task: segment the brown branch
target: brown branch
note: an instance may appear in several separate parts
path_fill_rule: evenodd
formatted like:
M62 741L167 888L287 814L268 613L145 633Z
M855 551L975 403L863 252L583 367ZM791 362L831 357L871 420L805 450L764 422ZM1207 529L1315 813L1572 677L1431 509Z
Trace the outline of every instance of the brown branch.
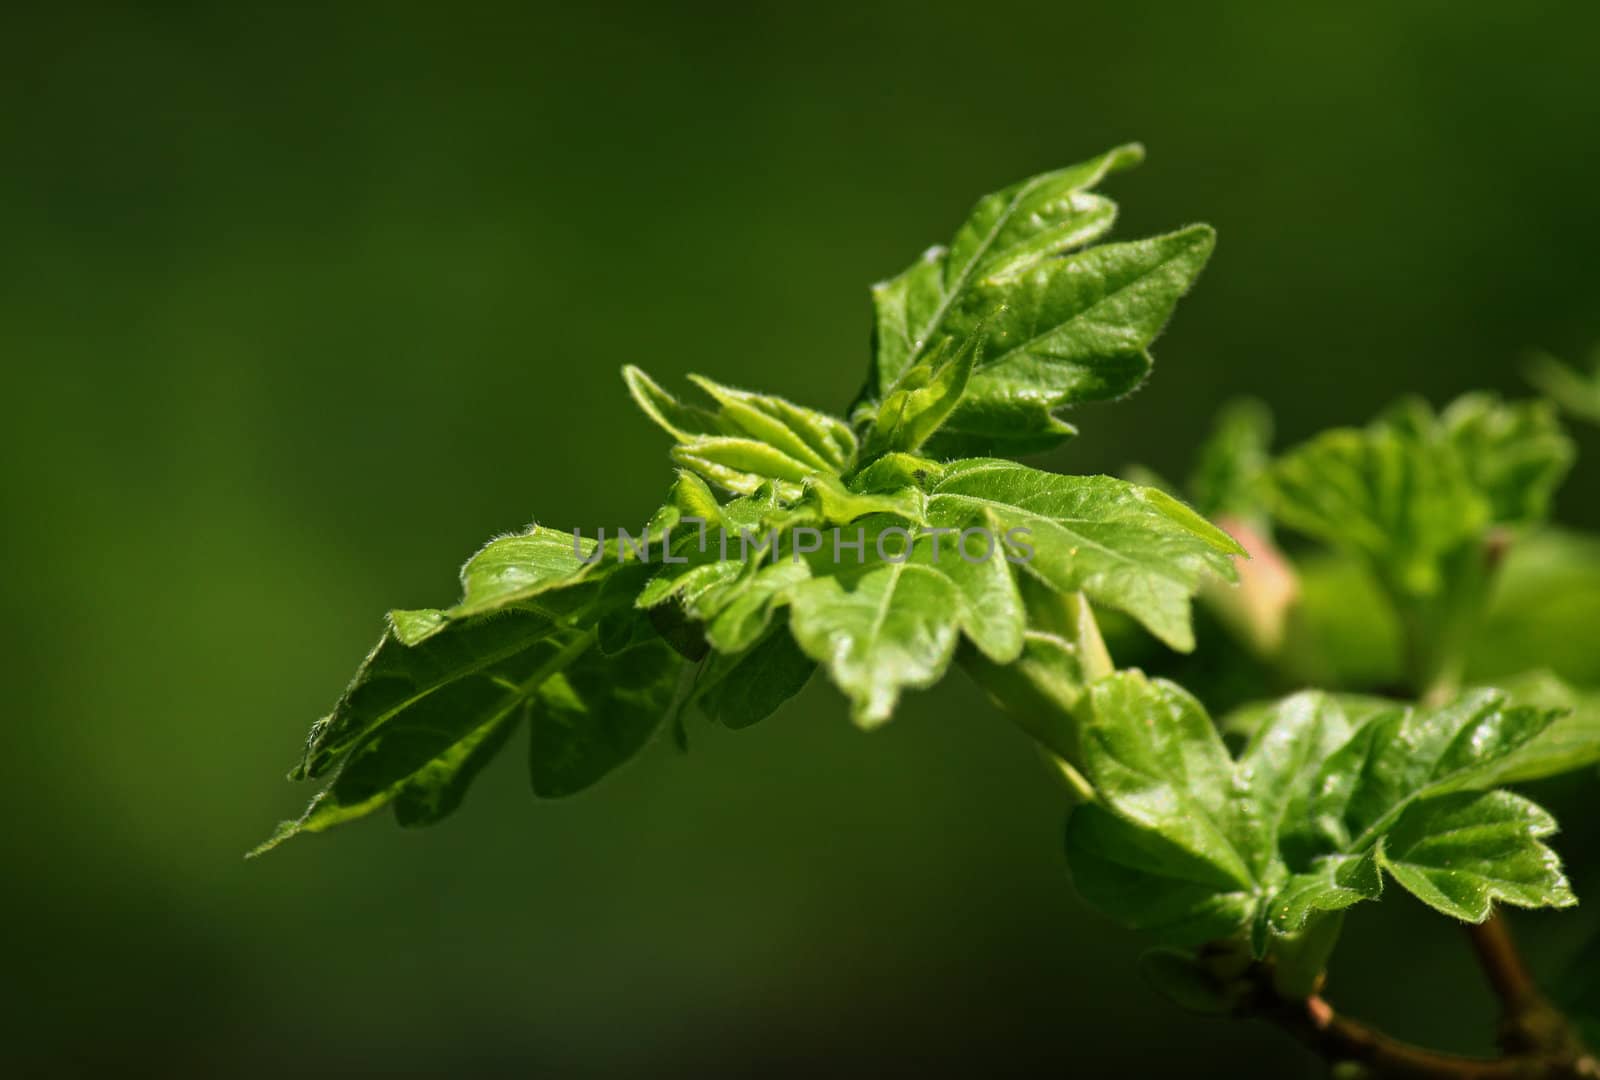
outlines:
M1465 928L1480 964L1492 988L1508 1014L1520 1011L1531 1000L1540 996L1530 972L1501 913L1495 912L1485 923L1468 924Z
M1485 923L1466 926L1468 935L1488 982L1501 1003L1502 1013L1498 1029L1498 1043L1506 1054L1555 1054L1576 1061L1593 1060L1564 1014L1542 994L1519 950L1503 915L1497 911Z
M1467 1057L1417 1047L1393 1038L1358 1021L1341 1016L1319 995L1300 1001L1284 1000L1259 1015L1282 1029L1329 1063L1355 1062L1367 1066L1376 1076L1404 1080L1513 1080L1523 1078L1580 1077L1583 1073L1562 1071L1563 1063L1553 1058L1526 1056L1493 1060Z
M1471 935L1490 979L1508 1010L1500 1031L1503 1057L1492 1059L1470 1057L1419 1047L1394 1038L1367 1024L1338 1014L1319 992L1303 999L1284 997L1275 990L1271 964L1254 964L1241 976L1249 988L1242 997L1240 1012L1274 1024L1331 1064L1354 1063L1363 1066L1372 1077L1406 1080L1600 1080L1600 1063L1586 1050L1563 1015L1540 995L1503 922L1492 922Z

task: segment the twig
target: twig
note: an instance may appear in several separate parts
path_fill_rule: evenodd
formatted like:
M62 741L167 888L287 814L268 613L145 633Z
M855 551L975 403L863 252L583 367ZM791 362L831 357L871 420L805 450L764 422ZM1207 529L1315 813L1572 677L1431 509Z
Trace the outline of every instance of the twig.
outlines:
M1519 950L1503 915L1497 911L1486 922L1465 927L1483 971L1502 1006L1497 1041L1506 1054L1554 1054L1579 1062L1588 1061L1594 1069L1594 1060L1582 1043L1566 1016L1542 994Z
M1539 993L1503 922L1495 922L1471 935L1497 994L1506 1005L1508 1020L1501 1025L1502 1058L1477 1058L1423 1048L1398 1040L1367 1024L1338 1014L1319 991L1305 998L1286 998L1275 991L1271 964L1252 964L1242 977L1252 989L1244 995L1241 1012L1274 1024L1331 1064L1348 1063L1362 1065L1371 1077L1409 1080L1600 1080L1600 1063L1585 1048L1564 1016Z
M1503 915L1498 911L1482 924L1468 924L1465 928L1488 981L1508 1013L1520 1010L1529 999L1539 995L1530 972L1518 949Z
M1518 1078L1570 1077L1583 1074L1562 1071L1563 1063L1553 1058L1526 1056L1492 1060L1467 1057L1417 1047L1391 1037L1360 1022L1340 1016L1323 998L1315 995L1302 1001L1282 1001L1261 1015L1330 1063L1356 1062L1368 1067L1376 1076L1405 1080L1514 1080Z

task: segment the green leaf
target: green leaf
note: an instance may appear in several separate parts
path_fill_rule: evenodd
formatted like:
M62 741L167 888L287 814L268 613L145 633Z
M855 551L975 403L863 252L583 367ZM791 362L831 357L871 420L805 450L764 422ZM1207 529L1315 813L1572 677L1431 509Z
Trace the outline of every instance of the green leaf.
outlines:
M852 412L858 423L900 424L900 405L888 402L899 381L929 357L975 350L978 361L958 405L929 445L938 456L1046 449L1074 432L1054 411L1076 403L1120 396L1137 387L1152 363L1146 350L1207 259L1215 237L1202 225L1156 239L1077 250L1106 234L1115 219L1115 205L1090 190L1111 172L1142 160L1141 149L1127 145L1074 167L1032 178L981 199L947 249L935 248L898 277L874 287L875 355L868 383Z
M1469 692L1447 706L1433 709L1413 708L1381 716L1359 729L1347 744L1328 757L1312 782L1313 797L1304 819L1305 837L1318 837L1333 850L1364 850L1392 827L1406 807L1425 797L1493 785L1500 763L1548 729L1556 714L1553 710L1506 706L1504 694L1488 690Z
M791 559L763 566L716 595L708 597L697 606L697 613L706 620L706 638L719 653L740 654L765 633L779 607L788 602L792 589L811 577L811 569L808 563Z
M730 541L725 546L685 532L675 550L684 563L662 567L639 596L640 605L658 605L676 597L716 650L735 654L751 646L782 607L792 608L789 626L805 654L826 665L832 678L852 699L857 722L870 726L887 719L903 689L927 687L942 678L963 635L997 665L1013 663L1022 651L1025 625L1017 581L1041 585L1051 594L1086 593L1092 600L1131 611L1180 647L1189 643L1188 599L1206 574L1232 574L1233 541L1176 500L1106 477L1063 477L1000 461L966 461L940 466L895 451L845 486L827 477L807 478L804 496L791 508L776 500L735 500L716 511L724 527L734 520L756 541L745 547ZM814 527L816 550L803 561L792 556L801 529ZM776 562L764 547L775 538L785 557ZM885 491L861 490L908 481L912 484ZM817 526L836 525L832 540ZM915 535L903 558L899 547Z
M1091 687L1092 714L1082 725L1079 767L1098 803L1076 812L1067 849L1084 898L1127 924L1157 932L1177 944L1193 944L1196 934L1249 937L1256 955L1277 954L1300 986L1312 983L1339 928L1331 919L1353 904L1382 895L1382 871L1435 907L1462 918L1481 918L1493 899L1533 906L1565 906L1574 901L1556 857L1541 841L1555 830L1549 815L1517 796L1492 789L1500 766L1549 724L1548 711L1505 706L1503 695L1477 692L1439 709L1387 707L1312 692L1292 696L1262 711L1253 738L1235 762L1199 704L1178 687L1129 670L1100 680Z
M515 655L469 673L461 673L388 711L379 722L368 725L348 753L338 760L339 768L330 785L313 798L301 818L281 824L275 834L251 854L261 853L298 834L320 832L394 804L399 821L407 826L434 823L458 806L470 781L504 744L527 702L544 684L591 649L594 632L546 636Z
M1383 837L1377 850L1380 863L1407 890L1440 912L1472 923L1487 920L1496 901L1527 907L1567 907L1578 903L1553 851L1541 841L1557 832L1556 821L1546 812L1526 799L1505 791L1474 792L1464 791L1414 802Z
M1484 394L1459 399L1439 418L1423 402L1407 399L1364 429L1327 432L1278 459L1271 474L1274 509L1280 521L1360 560L1379 585L1402 633L1403 682L1417 694L1441 682L1454 683L1472 639L1481 624L1499 558L1509 541L1541 516L1570 461L1571 449L1545 405L1506 405Z
M576 584L591 573L589 560L595 555L596 540L534 525L527 532L495 538L471 557L461 570L462 600L443 614L449 619L460 620L498 612Z
M874 399L883 399L900 376L943 337L945 320L964 303L973 284L986 277L1006 277L1048 258L1096 239L1112 227L1117 209L1110 201L1089 192L1109 173L1136 165L1143 159L1143 148L1132 144L1114 149L1087 162L1031 178L981 198L947 249L935 248L900 276L872 288L877 317L875 354L870 392Z
M684 660L660 639L641 644L612 659L589 651L541 683L529 700L530 726L530 770L535 794L547 798L567 796L588 788L639 752L671 709Z
M1362 901L1378 899L1382 893L1382 876L1376 851L1368 851L1361 854L1323 856L1313 862L1311 870L1291 876L1266 906L1271 930L1276 934L1288 936L1299 932L1318 916L1342 911Z
M1097 806L1089 805L1074 809L1068 824L1066 848L1075 888L1089 904L1131 928L1149 932L1165 943L1190 946L1230 937L1252 921L1258 902L1251 885L1241 885L1209 859L1204 859L1168 840L1161 831L1138 827Z
M1470 394L1453 402L1442 414L1439 421L1457 451L1474 486L1490 501L1493 522L1515 526L1528 525L1545 519L1552 495L1568 473L1576 454L1573 443L1563 431L1551 403L1543 401L1504 403L1492 394Z
M437 823L457 810L464 799L467 790L480 771L503 750L522 718L521 710L512 710L484 724L421 767L400 789L394 800L396 819L401 826L423 826Z
M1245 1004L1239 991L1231 991L1208 967L1186 951L1167 948L1149 950L1139 958L1138 968L1146 983L1164 997L1184 1010L1198 1015L1217 1016L1231 1015Z
M1600 692L1579 692L1547 670L1537 670L1513 679L1499 681L1498 686L1514 703L1553 711L1557 717L1545 730L1500 761L1494 772L1494 783L1508 785L1534 781L1588 768L1600 762Z
M718 652L709 657L695 685L693 696L709 718L725 727L739 729L751 726L769 717L786 701L801 691L816 671L817 663L802 652L785 626L774 626L744 651L735 653Z
M1444 586L1446 557L1480 537L1492 522L1491 504L1474 483L1457 450L1433 431L1430 420L1425 431L1390 415L1363 429L1337 429L1323 434L1281 456L1270 473L1274 512L1282 524L1364 558L1386 585L1401 595L1432 596Z
M1273 434L1273 415L1264 404L1254 399L1240 399L1228 403L1218 414L1211 433L1198 451L1198 463L1189 478L1187 488L1197 510L1208 517L1229 516L1249 522L1258 530L1264 529L1267 494L1265 486Z
M905 370L889 390L879 408L866 445L866 453L870 458L893 452L914 452L923 446L945 422L958 405L966 389L976 358L976 340L975 336L946 357L941 356L951 339L944 339L939 347Z
M986 558L973 563L959 553L959 541L927 534L914 538L906 549L885 546L894 562L875 557L887 529L904 529L895 518L871 518L860 527L859 536L875 558L860 565L838 564L790 588L791 628L800 647L812 658L827 665L832 679L851 699L855 722L868 728L888 720L903 688L928 688L944 676L962 631L983 651L1001 663L1014 659L1022 649L1024 619L1020 597L1000 550L991 548ZM969 516L961 521L964 526L979 520Z
M1470 642L1466 678L1491 684L1533 668L1545 667L1575 686L1600 689L1600 649L1594 648L1593 629L1600 624L1600 540L1593 536L1547 529L1538 531L1514 544L1498 577L1485 622Z
M330 714L313 726L302 761L293 774L296 779L322 777L362 738L448 684L517 656L554 632L556 624L542 615L518 611L496 620L461 626L431 635L413 646L402 645L394 632L386 633L363 663Z
M696 375L689 378L716 404L714 409L682 403L631 364L622 370L625 381L638 406L677 441L672 451L674 459L713 483L737 494L754 494L763 484L772 483L785 500L800 496L800 482L812 475L838 475L848 470L856 454L856 439L845 422L776 397L733 389Z
M1239 784L1250 800L1250 815L1258 832L1257 876L1269 873L1261 854L1274 858L1282 848L1293 845L1295 828L1306 820L1320 783L1327 781L1323 768L1359 732L1380 720L1393 720L1406 715L1400 706L1362 702L1308 691L1280 701L1270 709L1239 759ZM1290 861L1301 862L1291 854Z
M1091 688L1092 719L1081 732L1082 771L1109 808L1126 821L1163 837L1168 843L1211 869L1211 880L1250 890L1258 880L1253 868L1263 862L1260 836L1238 812L1232 794L1233 762L1204 708L1181 688L1162 680L1148 681L1139 672L1124 672L1102 679Z
M967 304L951 316L948 330L959 340L976 338L980 362L971 376L963 400L929 447L934 454L1031 452L1054 445L1072 430L1053 417L1055 410L1078 403L1116 398L1133 391L1145 378L1153 362L1147 350L1209 259L1216 237L1208 226L1195 226L1173 233L1145 240L1099 246L1043 263L1022 276L979 283Z
M977 459L952 463L929 493L928 516L935 525L945 525L979 510L992 515L1001 531L1025 530L1034 554L1018 568L1063 593L1084 592L1095 602L1131 614L1163 641L1184 652L1193 647L1189 599L1208 575L1234 580L1232 556L1244 553L1232 538L1168 495L1109 477L1062 476L995 459Z

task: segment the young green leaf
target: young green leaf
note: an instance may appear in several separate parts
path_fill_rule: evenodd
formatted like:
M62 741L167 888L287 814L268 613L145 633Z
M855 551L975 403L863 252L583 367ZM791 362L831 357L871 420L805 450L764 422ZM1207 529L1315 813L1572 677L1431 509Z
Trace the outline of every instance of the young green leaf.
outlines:
M942 339L940 346L906 369L885 395L868 436L865 452L870 459L892 452L916 452L936 433L959 404L966 390L976 358L977 342L975 336L953 351L953 355L944 356L951 339Z
M845 422L776 397L733 389L696 375L690 378L717 405L713 410L681 402L632 365L623 368L624 381L638 406L677 441L672 452L674 459L718 486L739 494L753 494L764 484L772 483L785 500L799 497L801 480L813 475L838 475L848 470L856 455L856 439Z
M977 283L967 303L948 319L948 331L959 340L976 339L981 362L973 371L961 403L929 446L935 454L1028 453L1053 446L1073 430L1054 417L1056 411L1072 404L1122 397L1143 382L1153 363L1148 349L1208 261L1216 239L1210 227L1199 225L1157 238L1095 247L1045 262L1021 276Z
M1091 687L1092 717L1081 733L1081 769L1107 806L1122 820L1163 837L1167 842L1213 870L1215 877L1250 891L1258 883L1256 868L1265 863L1264 840L1250 818L1240 814L1232 792L1234 763L1203 706L1173 683L1149 681L1134 671L1104 678Z
M1215 238L1203 225L1151 240L1077 250L1106 234L1115 219L1115 204L1091 191L1108 173L1141 161L1142 150L1128 145L1074 167L1036 177L982 198L947 249L935 248L900 276L873 288L876 315L875 354L869 380L851 414L860 423L900 424L898 409L887 400L903 376L929 356L973 348L980 358L960 401L929 445L934 453L946 456L1044 450L1074 432L1053 413L1075 403L1121 396L1135 388L1150 370L1147 348L1203 266Z
M1573 686L1600 687L1600 650L1594 647L1593 628L1600 624L1600 537L1549 528L1536 531L1515 543L1498 576L1483 624L1468 643L1466 676L1476 682L1494 684L1536 668L1546 668Z
M449 620L462 620L499 612L533 601L544 594L571 587L592 574L591 566L604 567L605 560L589 561L595 554L596 541L548 528L533 525L527 532L494 538L467 561L460 573L463 594L460 602L443 613Z
M876 347L868 396L880 401L905 371L942 339L945 320L962 305L972 284L986 276L1003 277L1105 235L1115 221L1116 205L1090 191L1109 173L1136 165L1143 159L1143 148L1132 144L1114 149L1087 162L1026 180L981 198L947 249L935 248L900 276L872 288L876 315Z
M1299 933L1317 917L1342 911L1363 901L1378 899L1382 893L1382 875L1376 851L1361 853L1322 856L1313 861L1309 870L1290 876L1261 910L1266 917L1254 927L1257 952L1264 951L1263 932L1285 937Z

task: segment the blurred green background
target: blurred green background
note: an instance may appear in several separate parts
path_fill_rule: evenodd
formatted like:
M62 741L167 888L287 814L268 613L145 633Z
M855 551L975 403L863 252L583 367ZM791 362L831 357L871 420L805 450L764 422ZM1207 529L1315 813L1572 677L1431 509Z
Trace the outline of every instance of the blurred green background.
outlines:
M579 799L536 805L513 754L490 770L455 819L424 833L373 821L245 863L240 856L310 794L282 780L309 722L329 706L392 607L449 603L457 564L489 535L537 520L560 527L642 521L670 477L662 438L633 412L616 373L631 361L672 382L689 370L842 408L862 378L868 327L867 287L949 233L978 193L1135 137L1151 148L1146 166L1113 182L1128 237L1205 219L1221 230L1218 256L1158 347L1156 377L1132 402L1078 414L1083 437L1043 462L1070 471L1114 470L1135 459L1180 476L1217 403L1245 391L1273 402L1286 439L1368 415L1399 391L1519 390L1516 356L1533 343L1572 357L1600 335L1599 4L1024 4L986 3L816 6L289 6L70 3L0 14L0 359L4 359L5 723L0 1059L33 1074L308 1075L980 1073L1025 1066L1059 1075L1307 1076L1310 1065L1274 1032L1181 1016L1144 989L1131 965L1142 943L1086 911L1071 895L1059 842L1063 803L1023 740L960 678L910 700L893 726L863 737L821 680L768 724L737 735L694 724L687 756L664 745ZM1416 1039L1484 1050L1492 1006L1454 929L1399 900L1357 914L1334 974L1339 1001ZM1600 890L1600 831L1582 794L1555 791L1580 892ZM1518 918L1537 966L1553 973L1594 917ZM1600 446L1591 432L1561 503L1567 521L1600 526Z

